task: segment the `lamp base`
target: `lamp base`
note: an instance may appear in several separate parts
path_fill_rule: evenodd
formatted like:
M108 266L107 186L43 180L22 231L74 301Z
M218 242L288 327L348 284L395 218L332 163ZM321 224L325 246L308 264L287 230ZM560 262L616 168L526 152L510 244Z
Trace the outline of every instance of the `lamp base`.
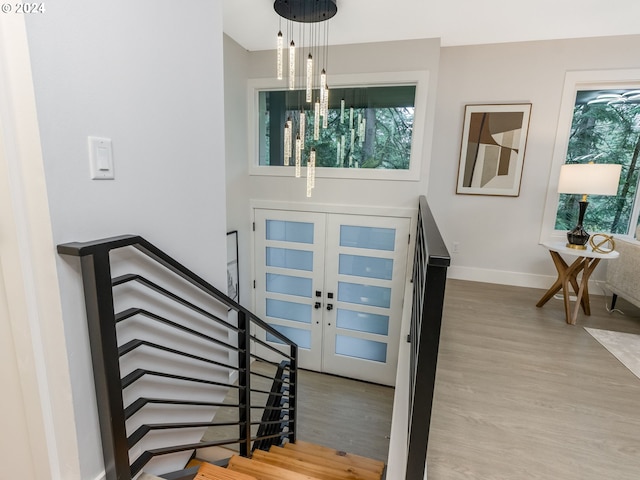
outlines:
M582 225L584 217L585 212L588 204L586 201L579 201L579 217L578 224L571 231L567 232L567 241L568 239L567 247L576 249L585 250L588 241L590 237L590 234L586 232Z

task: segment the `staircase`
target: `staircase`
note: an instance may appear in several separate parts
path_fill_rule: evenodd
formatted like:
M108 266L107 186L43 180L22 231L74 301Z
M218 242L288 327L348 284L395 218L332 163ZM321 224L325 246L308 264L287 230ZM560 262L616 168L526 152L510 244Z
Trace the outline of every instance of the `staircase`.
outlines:
M298 347L293 341L145 239L135 235L125 235L100 240L62 244L57 247L59 254L80 257L105 470L105 480L132 480L144 470L172 472L167 478L192 479L195 468L183 469L194 451L211 447L236 448L240 455L231 458L226 469L203 464L196 478L200 480L335 480L381 480L385 466L377 461L296 440L297 410ZM386 468L393 480L424 478L447 270L451 259L424 196L420 197L413 274L413 299L411 311L410 348L403 357L410 371L399 392L408 387L409 410L405 428L397 427L398 440L390 439L398 449ZM221 435L202 441L202 434L209 429L222 429L232 426L235 431L229 436ZM211 421L224 409L230 410L229 420ZM275 374L255 370L262 365L274 366ZM236 394L232 403L222 401L231 390ZM265 378L272 389L260 385ZM260 422L253 419L263 411Z
M285 443L283 447L271 446L269 451L255 450L251 459L235 455L230 459L227 467L223 468L207 463L202 463L194 480L381 480L384 468L383 462L298 440L296 443Z

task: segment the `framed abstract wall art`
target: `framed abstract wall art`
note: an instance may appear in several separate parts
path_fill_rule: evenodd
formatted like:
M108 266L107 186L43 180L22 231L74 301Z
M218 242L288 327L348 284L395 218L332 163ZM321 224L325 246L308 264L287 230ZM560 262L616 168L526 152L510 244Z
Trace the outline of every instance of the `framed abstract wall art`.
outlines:
M513 196L519 196L531 107L530 103L524 104L476 105L465 106L464 122L457 185L457 194L467 194Z

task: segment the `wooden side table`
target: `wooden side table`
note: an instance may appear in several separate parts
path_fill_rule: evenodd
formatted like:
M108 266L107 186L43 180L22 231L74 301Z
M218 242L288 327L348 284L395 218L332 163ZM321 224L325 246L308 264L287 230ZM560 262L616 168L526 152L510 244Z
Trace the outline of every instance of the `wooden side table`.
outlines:
M588 288L588 280L601 259L613 259L619 256L619 252L602 253L594 252L589 245L586 250L575 249L567 247L565 242L544 242L543 244L549 251L557 271L558 277L555 282L543 296L535 306L541 307L561 289L563 290L563 297L566 320L568 324L575 325L578 313L581 305L585 315L590 315L590 306ZM571 312L569 285L573 288L576 298L575 306ZM569 266L560 254L576 257L574 261ZM582 273L580 279L577 277Z

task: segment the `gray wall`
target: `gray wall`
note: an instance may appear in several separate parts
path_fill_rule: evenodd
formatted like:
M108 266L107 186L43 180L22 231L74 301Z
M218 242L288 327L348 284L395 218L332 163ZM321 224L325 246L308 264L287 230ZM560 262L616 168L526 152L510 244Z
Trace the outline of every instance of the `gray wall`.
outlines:
M320 179L310 202L324 204L391 206L414 206L419 194L426 194L448 247L452 251L454 242L459 243L459 253L453 253L449 277L542 288L546 288L555 279L555 271L546 249L539 244L564 80L567 71L640 68L639 36L597 38L438 48L435 40L342 46L331 49L331 65L340 65L339 72L397 71L422 68L430 72L430 101L436 102L434 119L425 129L432 129L433 144L425 143L420 182ZM520 194L516 197L456 195L456 184L465 104L533 103ZM229 217L248 237L249 199L271 200L294 203L308 202L298 188L291 188L291 178L250 176L246 170L247 144L240 135L227 158L228 168L236 170L233 177L234 192L229 192ZM246 102L240 93L245 78L269 77L273 71L274 52L246 52L237 46L225 49L227 67L232 57L244 63L243 72L236 70L234 84L226 83L227 94L232 90L238 102ZM227 123L232 128L243 129L240 116L231 119L227 111ZM594 278L601 278L604 268L595 272ZM249 272L245 271L240 275L246 280ZM250 247L247 239L245 246L247 254Z
M222 11L220 1L193 0L187 8L166 0L123 1L71 0L48 5L46 14L29 16L27 23L54 241L58 243L87 240L127 233L141 234L218 287L226 290L226 269L223 88L222 57ZM103 468L78 263L75 259L59 258L58 266L81 465L82 480L98 478ZM89 135L109 137L113 142L115 181L90 181L87 139Z
M283 202L305 208L309 206L346 205L368 206L382 210L389 208L417 208L417 196L426 193L431 157L431 132L433 128L432 116L435 106L440 46L437 39L338 46L331 49L330 56L331 74L380 73L411 71L425 71L429 73L427 108L423 150L419 156L422 166L419 179L411 181L317 178L312 198L307 199L303 180L290 177L249 175L250 156L247 138L247 79L272 78L274 71L275 52L271 51L247 52L230 38L225 37L225 95L227 100L226 119L228 131L227 140L227 217L229 229L239 229L241 269L240 274L243 303L251 302L251 201L270 201Z
M555 271L546 249L539 244L561 99L566 71L640 68L640 36L617 37L518 43L442 48L431 171L428 197L449 249L455 241L460 243L459 254L453 254L451 276L475 280L546 288L552 283ZM497 197L455 194L464 109L465 104L484 103L509 103L531 102L532 110L519 197ZM599 268L596 277L601 277L605 268Z

